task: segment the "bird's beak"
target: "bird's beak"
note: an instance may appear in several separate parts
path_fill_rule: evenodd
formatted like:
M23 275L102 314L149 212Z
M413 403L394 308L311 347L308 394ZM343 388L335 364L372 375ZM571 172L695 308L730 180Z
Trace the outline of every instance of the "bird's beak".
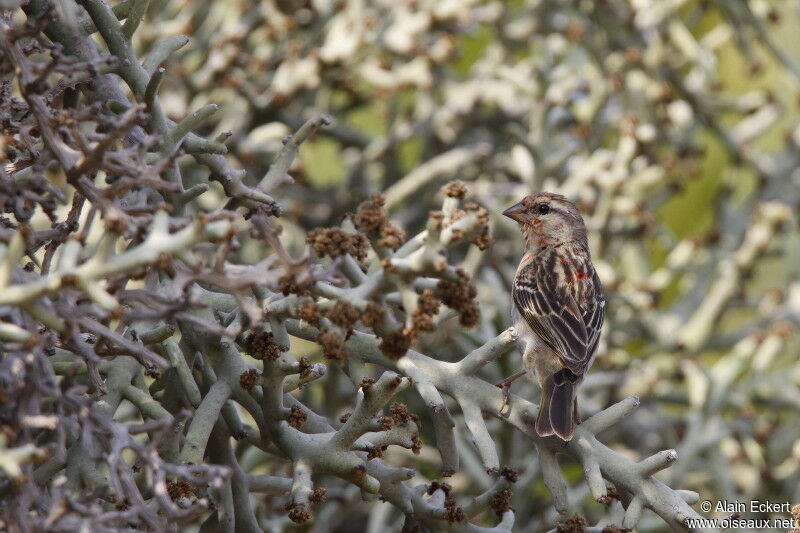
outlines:
M522 223L526 221L526 208L523 204L523 202L519 202L503 211L503 215L508 217L517 222Z

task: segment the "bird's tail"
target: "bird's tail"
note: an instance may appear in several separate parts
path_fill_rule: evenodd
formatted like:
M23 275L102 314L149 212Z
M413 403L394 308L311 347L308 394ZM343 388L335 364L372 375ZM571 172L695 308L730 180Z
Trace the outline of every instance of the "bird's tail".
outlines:
M579 423L576 394L579 377L565 368L548 377L543 385L539 412L537 417L536 426L537 434L541 436L558 435L562 440L569 441L573 437L575 426Z

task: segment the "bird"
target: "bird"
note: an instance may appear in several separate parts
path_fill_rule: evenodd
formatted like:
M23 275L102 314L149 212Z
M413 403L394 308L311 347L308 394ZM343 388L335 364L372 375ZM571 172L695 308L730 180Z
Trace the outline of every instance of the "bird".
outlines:
M591 259L585 223L576 205L560 194L542 192L529 195L501 213L518 223L524 242L524 252L514 278L512 293L512 317L523 357L523 369L497 385L503 390L503 409L508 401L510 386L513 381L525 375L537 382L541 389L541 399L535 427L537 434L542 437L554 435L565 441L571 440L580 421L577 402L577 389L595 359L604 318L605 302L604 291Z

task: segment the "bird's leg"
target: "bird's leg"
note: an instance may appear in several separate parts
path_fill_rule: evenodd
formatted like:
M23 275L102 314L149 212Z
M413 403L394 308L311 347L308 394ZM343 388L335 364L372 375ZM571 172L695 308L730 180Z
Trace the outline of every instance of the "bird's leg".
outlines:
M500 412L504 410L508 402L510 395L510 387L513 382L527 373L527 370L521 370L504 379L504 380L496 384L502 391L503 396L503 400L501 405Z

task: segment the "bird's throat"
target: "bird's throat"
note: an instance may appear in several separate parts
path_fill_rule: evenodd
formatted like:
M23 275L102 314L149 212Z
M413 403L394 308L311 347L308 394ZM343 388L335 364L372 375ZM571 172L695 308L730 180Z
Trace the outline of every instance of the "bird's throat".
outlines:
M523 232L526 253L535 254L540 251L560 243L557 240L549 237L542 232L539 227L531 225L524 225Z

